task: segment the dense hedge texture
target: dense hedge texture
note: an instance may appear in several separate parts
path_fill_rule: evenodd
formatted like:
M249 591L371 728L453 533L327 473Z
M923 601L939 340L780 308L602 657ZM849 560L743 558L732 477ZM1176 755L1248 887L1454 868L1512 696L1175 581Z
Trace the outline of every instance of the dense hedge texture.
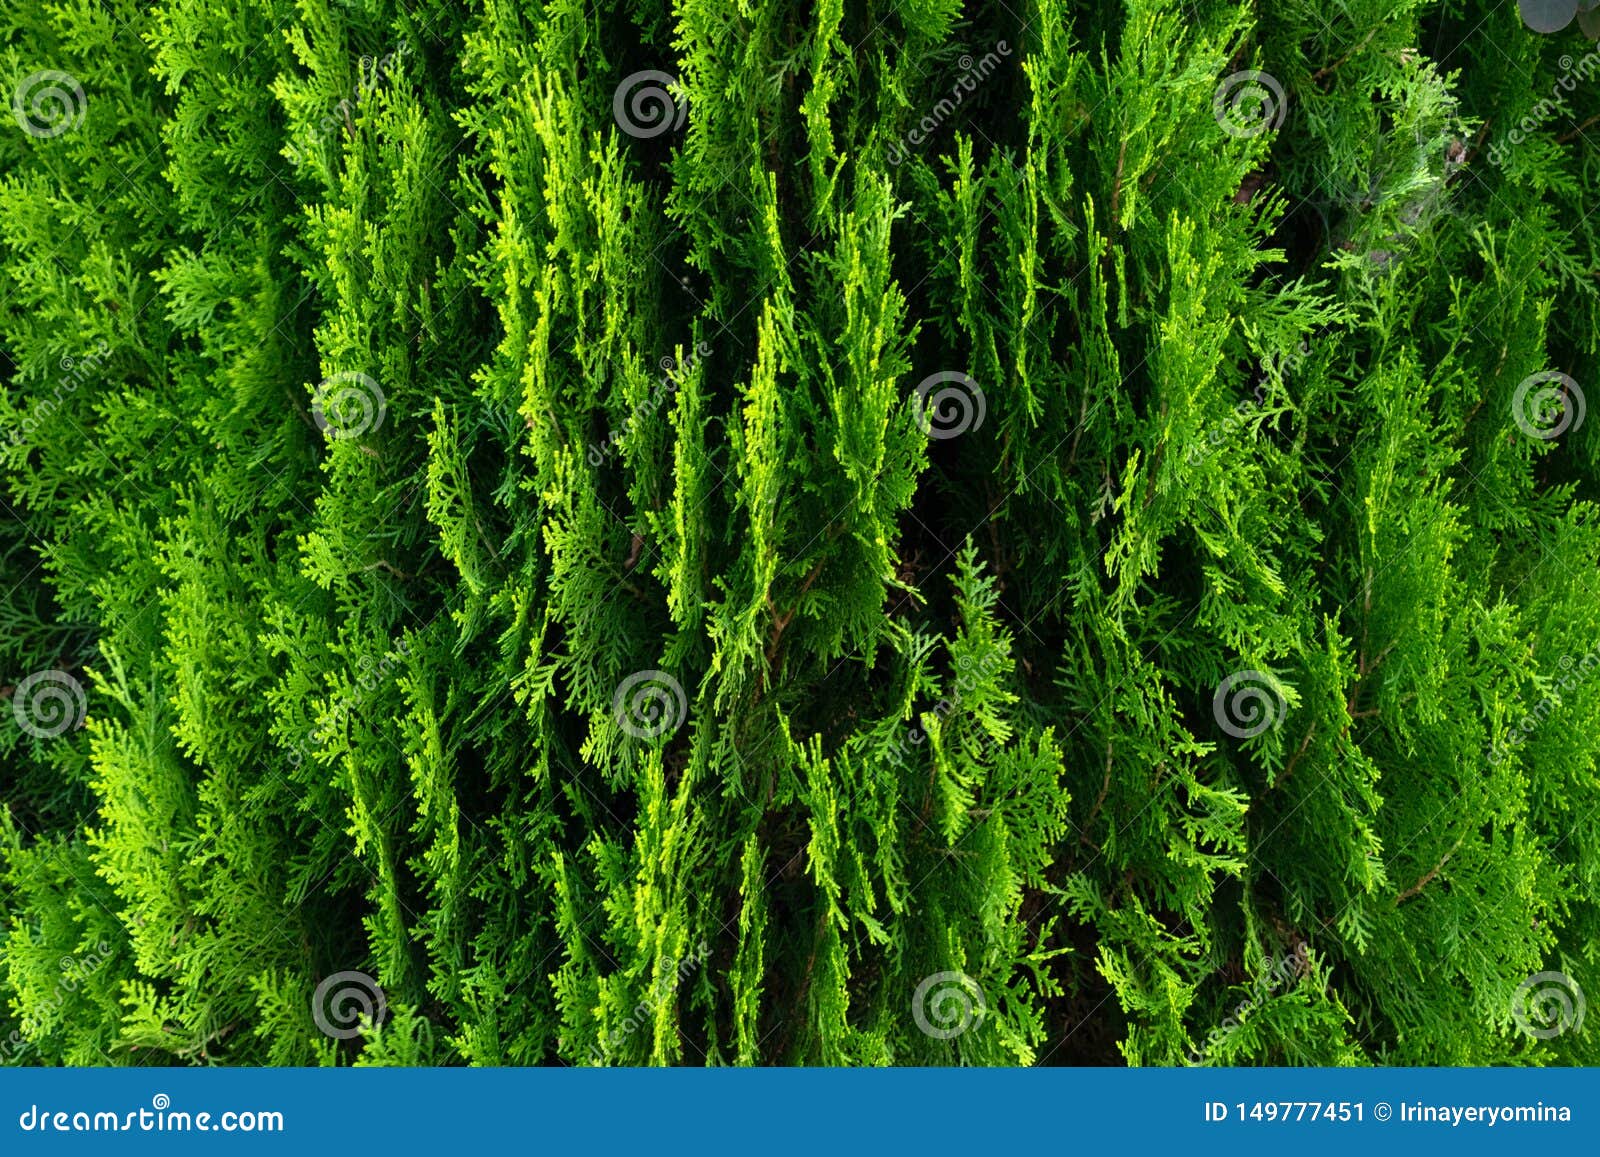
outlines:
M1542 36L1492 0L863 0L545 0L0 1L0 79L13 99L0 139L0 689L0 1060L20 1064L1600 1064L1582 990L1600 991L1600 421L1584 422L1584 386L1596 380L1600 55L1577 27Z

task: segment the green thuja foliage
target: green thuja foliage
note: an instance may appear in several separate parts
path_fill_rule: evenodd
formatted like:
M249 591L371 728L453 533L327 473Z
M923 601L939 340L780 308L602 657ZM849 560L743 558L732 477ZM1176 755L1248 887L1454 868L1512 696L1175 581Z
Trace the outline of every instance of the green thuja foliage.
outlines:
M1489 0L783 3L458 0L0 1L0 525L0 1063L366 1065L1600 1064L1600 1036L1575 1007L1600 991L1600 442L1582 410L1597 378L1597 132L1599 55L1576 33L1538 37Z

